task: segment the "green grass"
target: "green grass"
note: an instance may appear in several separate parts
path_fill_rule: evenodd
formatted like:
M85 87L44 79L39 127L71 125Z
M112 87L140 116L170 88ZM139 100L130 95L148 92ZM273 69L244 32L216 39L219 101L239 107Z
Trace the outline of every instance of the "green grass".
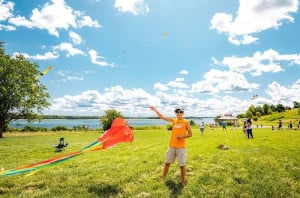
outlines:
M187 183L185 188L179 188L180 174L177 162L171 166L166 182L161 180L164 158L168 143L170 132L162 129L135 130L135 140L131 143L124 143L108 149L95 152L86 153L61 164L44 169L30 176L22 175L0 178L0 197L86 197L218 197L300 197L300 131L288 131L280 132L265 128L253 129L255 139L246 139L241 129L222 131L221 129L213 130L206 129L204 136L200 136L198 129L193 129L194 136L187 140L188 150L187 177ZM66 153L77 150L96 140L101 134L96 132L46 132L42 133L5 133L4 138L0 139L0 168L8 169L41 161L62 153L56 153L49 143L58 143L59 137L64 137L69 146L63 153ZM229 150L221 150L216 147L224 142L230 147Z

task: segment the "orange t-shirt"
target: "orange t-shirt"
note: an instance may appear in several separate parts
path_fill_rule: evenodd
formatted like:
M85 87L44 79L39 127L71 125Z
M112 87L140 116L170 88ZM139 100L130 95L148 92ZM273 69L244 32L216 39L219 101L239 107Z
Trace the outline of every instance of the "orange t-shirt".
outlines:
M187 131L187 128L188 120L183 119L179 120L177 118L173 118L172 129L172 133L169 146L171 147L178 148L185 148L185 138L179 140L177 137L179 135L186 135Z

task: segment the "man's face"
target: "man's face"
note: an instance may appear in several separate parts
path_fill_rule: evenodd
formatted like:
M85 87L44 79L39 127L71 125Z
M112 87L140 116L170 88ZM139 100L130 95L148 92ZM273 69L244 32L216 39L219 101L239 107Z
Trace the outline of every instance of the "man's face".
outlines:
M184 111L177 109L175 112L176 117L179 119L183 117L184 113Z

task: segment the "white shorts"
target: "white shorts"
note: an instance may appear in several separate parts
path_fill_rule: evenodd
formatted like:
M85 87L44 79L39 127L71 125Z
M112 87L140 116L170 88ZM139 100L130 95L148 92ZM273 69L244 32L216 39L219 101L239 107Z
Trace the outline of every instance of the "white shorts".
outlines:
M187 155L186 148L177 148L169 147L167 151L166 156L165 163L170 163L170 164L174 162L175 160L176 157L178 161L178 165L181 166L185 166L187 159Z

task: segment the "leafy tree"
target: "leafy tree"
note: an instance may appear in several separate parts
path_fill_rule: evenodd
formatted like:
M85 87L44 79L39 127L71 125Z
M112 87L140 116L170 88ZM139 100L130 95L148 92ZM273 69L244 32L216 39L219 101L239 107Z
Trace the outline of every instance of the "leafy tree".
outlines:
M102 127L104 131L110 128L112 123L115 118L124 118L124 116L119 112L115 110L111 109L112 110L107 110L103 116L102 117L100 121L102 123Z
M260 116L264 115L264 111L262 107L261 106L257 106L255 109L255 115L258 117L262 117Z
M246 115L242 113L243 114L239 114L238 113L237 118L241 119L242 118L246 118Z
M265 104L263 106L263 115L271 115L272 114L272 110L270 106L271 105Z
M221 115L217 115L214 119L215 122L217 123L219 119L219 118L223 117Z
M294 104L294 108L300 108L300 102L294 101L293 104Z
M253 115L251 111L249 110L247 110L245 114L246 118L251 117L253 117Z
M285 108L283 104L277 104L276 108L278 112L284 112L285 110Z
M253 117L256 113L254 105L251 105L248 109L245 114L246 117Z
M194 120L190 120L190 125L192 126L196 126L196 124Z
M277 112L277 107L276 106L272 104L270 107L272 111L273 112Z
M22 118L30 121L41 118L42 110L51 104L47 101L49 95L46 91L46 87L38 81L40 80L35 78L40 72L38 69L38 64L27 61L23 56L19 55L15 57L11 57L5 53L3 46L3 42L0 42L0 111L0 138L4 137L3 136L3 132L7 131L8 126L10 121L20 119Z

